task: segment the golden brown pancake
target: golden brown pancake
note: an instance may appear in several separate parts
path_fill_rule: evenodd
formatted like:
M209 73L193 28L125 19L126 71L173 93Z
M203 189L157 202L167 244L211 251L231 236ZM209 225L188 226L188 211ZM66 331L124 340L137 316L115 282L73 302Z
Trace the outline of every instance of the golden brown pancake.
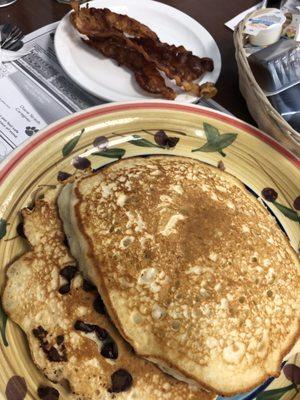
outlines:
M58 215L56 204L57 191L49 190L44 200L38 200L33 211L27 209L23 210L25 233L32 247L31 251L25 254L8 268L7 279L3 296L3 305L9 317L19 325L27 335L33 360L48 378L54 382L69 382L71 391L76 399L119 400L148 400L167 399L212 400L215 395L180 382L162 372L151 363L137 357L116 331L106 314L105 309L96 288L82 278L64 242L65 236Z
M188 158L162 156L124 160L104 168L96 174L85 177L78 182L65 188L60 197L60 210L70 242L73 254L79 261L81 270L94 282L101 294L110 316L121 334L134 348L138 354L157 363L161 367L178 377L192 380L220 394L231 395L251 389L270 376L277 375L284 355L290 350L299 334L299 297L300 293L299 260L274 219L257 199L248 193L240 181L228 174L210 166Z

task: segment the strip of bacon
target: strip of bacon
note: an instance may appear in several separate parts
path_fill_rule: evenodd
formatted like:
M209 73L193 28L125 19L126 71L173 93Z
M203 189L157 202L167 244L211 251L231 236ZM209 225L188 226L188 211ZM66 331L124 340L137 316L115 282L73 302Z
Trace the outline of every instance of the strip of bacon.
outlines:
M176 94L171 88L167 87L165 81L157 69L155 63L149 61L139 52L132 47L128 47L127 44L126 38L122 38L118 36L114 36L104 39L94 39L84 40L85 43L101 52L106 57L114 59L118 64L126 67L134 72L135 78L140 87L146 91L154 94L158 94L167 99L173 100L176 96Z
M174 79L178 78L180 83L184 81L191 82L203 75L206 72L211 72L214 67L212 59L206 57L202 58L195 56L192 52L187 50L182 46L169 45L168 43L163 43L159 40L154 40L150 38L130 38L133 42L140 46L157 65L159 69L163 70L169 78Z
M93 41L93 47L96 47L95 40L102 41L101 47L103 47L103 40L108 38L115 37L114 46L118 43L123 43L126 48L131 50L131 54L140 54L145 63L143 77L135 72L136 79L140 81L140 85L152 87L151 92L153 93L153 86L148 83L153 80L154 75L158 77L157 70L154 74L153 62L157 69L161 70L170 79L175 81L176 85L180 87L185 91L199 97L203 96L210 97L216 94L216 89L212 83L208 83L200 86L193 81L203 75L205 72L213 70L213 61L209 58L201 58L194 55L182 46L170 45L166 43L162 43L157 36L151 29L137 21L125 15L118 14L106 9L98 9L86 7L79 8L79 2L73 1L72 4L74 11L71 15L71 20L76 29ZM151 65L151 77L146 80L145 72L150 70L148 64ZM128 68L133 69L133 59L131 59ZM146 61L148 61L147 68L145 68Z
M70 17L72 23L79 32L88 36L100 35L107 31L111 32L113 34L123 33L136 38L148 37L154 39L158 39L157 35L150 28L134 19L122 14L115 13L108 9L107 8L101 9L85 7L80 7L79 1L72 1L71 5L74 11Z

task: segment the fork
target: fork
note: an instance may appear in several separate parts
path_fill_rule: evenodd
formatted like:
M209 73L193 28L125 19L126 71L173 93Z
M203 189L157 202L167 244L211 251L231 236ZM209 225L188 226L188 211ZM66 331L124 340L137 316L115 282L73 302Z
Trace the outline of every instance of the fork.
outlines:
M3 39L0 43L1 48L4 49L13 51L18 50L22 47L22 43L21 40L24 36L22 30L16 26L15 26L11 28L10 25L6 24L7 25L4 25L2 29L2 33L5 35Z

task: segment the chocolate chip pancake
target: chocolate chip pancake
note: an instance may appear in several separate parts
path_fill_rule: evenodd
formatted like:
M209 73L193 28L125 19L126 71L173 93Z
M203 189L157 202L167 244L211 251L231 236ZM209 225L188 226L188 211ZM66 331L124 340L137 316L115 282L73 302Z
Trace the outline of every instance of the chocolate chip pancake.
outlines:
M278 374L283 357L290 350L299 334L299 302L300 294L299 259L274 219L256 198L247 192L243 184L230 175L198 161L180 157L159 156L146 158L133 158L110 165L64 189L59 200L60 210L69 239L72 251L85 275L91 279L101 294L110 316L121 334L134 347L135 351L181 379L190 379L220 394L229 395L247 391L269 377Z
M116 331L107 316L103 302L94 285L83 279L64 242L65 238L58 215L56 204L57 190L49 190L43 200L38 200L33 211L27 209L23 210L25 232L32 249L15 262L8 268L6 284L2 300L5 309L10 318L20 326L27 335L33 360L48 378L54 382L68 382L74 399L117 400L146 400L169 399L209 400L215 398L213 394L176 380L162 372L151 363L137 357ZM42 387L38 392L46 392Z

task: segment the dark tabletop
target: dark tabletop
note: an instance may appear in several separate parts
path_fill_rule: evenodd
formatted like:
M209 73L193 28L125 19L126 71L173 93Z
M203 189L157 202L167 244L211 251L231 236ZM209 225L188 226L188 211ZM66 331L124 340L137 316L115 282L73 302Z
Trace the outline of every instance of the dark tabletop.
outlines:
M224 107L230 111L236 116L248 122L253 123L248 111L245 103L239 91L237 67L234 55L234 48L232 32L229 28L225 27L224 23L241 12L257 3L257 0L161 0L162 2L173 6L191 16L204 26L212 35L215 39L219 47L222 58L222 70L217 85L219 92L215 99ZM0 23L7 22L19 25L24 31L24 33L28 33L49 23L54 22L60 19L69 11L69 7L54 0L18 0L15 4L4 8L0 8Z

